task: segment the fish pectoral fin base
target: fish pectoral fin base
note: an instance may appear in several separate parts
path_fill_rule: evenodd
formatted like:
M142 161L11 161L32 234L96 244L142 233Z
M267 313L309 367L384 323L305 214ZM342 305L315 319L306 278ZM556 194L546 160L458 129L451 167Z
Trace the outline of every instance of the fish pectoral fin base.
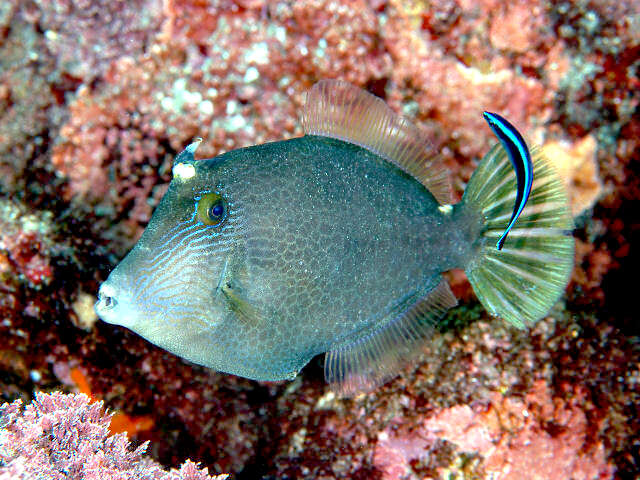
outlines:
M366 332L361 336L350 342L342 344L326 353L324 367L325 379L337 393L347 396L364 391L369 391L390 379L417 354L421 353L425 340L430 337L434 327L447 310L456 305L457 301L445 280L441 279L435 288L401 314L393 317L383 325Z
M254 305L253 305L246 299L227 282L225 281L219 287L230 307L238 316L242 320L252 325L259 324L263 316Z
M383 100L355 86L341 80L321 80L313 86L307 94L302 120L305 134L336 138L362 147L382 157L421 182L441 204L450 204L452 200L452 191L448 172L438 157L425 133L408 121L391 110Z

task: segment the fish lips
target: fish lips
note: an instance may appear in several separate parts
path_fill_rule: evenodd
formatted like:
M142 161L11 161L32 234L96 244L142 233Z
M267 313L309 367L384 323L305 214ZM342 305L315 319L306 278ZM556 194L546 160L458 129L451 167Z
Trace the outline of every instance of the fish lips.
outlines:
M129 296L125 289L116 287L107 280L100 287L98 295L98 301L94 304L94 309L97 315L104 321L108 323L121 325L126 327L130 327L134 324L136 316L133 311L129 306L130 302Z

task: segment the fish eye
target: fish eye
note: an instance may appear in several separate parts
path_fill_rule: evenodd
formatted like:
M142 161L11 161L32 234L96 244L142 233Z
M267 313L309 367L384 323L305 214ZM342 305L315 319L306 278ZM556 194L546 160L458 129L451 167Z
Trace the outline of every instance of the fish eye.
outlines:
M227 216L227 210L226 203L221 195L217 193L207 193L198 200L197 209L197 214L198 220L204 224L216 227L221 225L225 220Z

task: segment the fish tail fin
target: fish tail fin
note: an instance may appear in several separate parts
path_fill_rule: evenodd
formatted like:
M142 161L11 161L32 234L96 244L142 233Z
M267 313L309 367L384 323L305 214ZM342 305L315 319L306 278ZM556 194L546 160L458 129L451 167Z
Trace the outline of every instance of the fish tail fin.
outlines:
M565 289L573 266L574 240L571 234L573 224L566 192L561 179L555 169L539 150L533 150L531 156L533 164L533 183L528 201L500 250L495 246L510 220L516 194L516 176L507 153L499 143L489 151L472 176L463 197L463 204L480 212L484 222L476 247L476 252L466 267L465 271L478 298L489 312L520 328L529 327L546 314Z

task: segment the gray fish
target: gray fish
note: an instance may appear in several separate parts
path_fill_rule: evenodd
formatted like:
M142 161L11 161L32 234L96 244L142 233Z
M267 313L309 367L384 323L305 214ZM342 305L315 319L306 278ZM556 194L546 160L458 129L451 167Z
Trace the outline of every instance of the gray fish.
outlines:
M527 145L508 143L520 141L506 120L491 125L503 143L490 150L474 173L460 203L453 206L447 173L429 153L428 142L418 128L393 113L381 99L341 81L321 81L309 91L303 115L306 136L231 151L211 159L195 161L194 154L199 142L189 145L174 161L172 182L138 243L101 285L96 311L104 321L125 326L155 344L185 359L225 372L257 380L291 379L316 355L325 352L325 377L336 390L347 394L370 389L392 377L420 351L447 310L458 303L441 273L453 268L464 268L480 301L492 313L519 327L530 326L543 316L564 291L572 267L574 243L566 193L552 165L534 150L528 164L516 158Z

